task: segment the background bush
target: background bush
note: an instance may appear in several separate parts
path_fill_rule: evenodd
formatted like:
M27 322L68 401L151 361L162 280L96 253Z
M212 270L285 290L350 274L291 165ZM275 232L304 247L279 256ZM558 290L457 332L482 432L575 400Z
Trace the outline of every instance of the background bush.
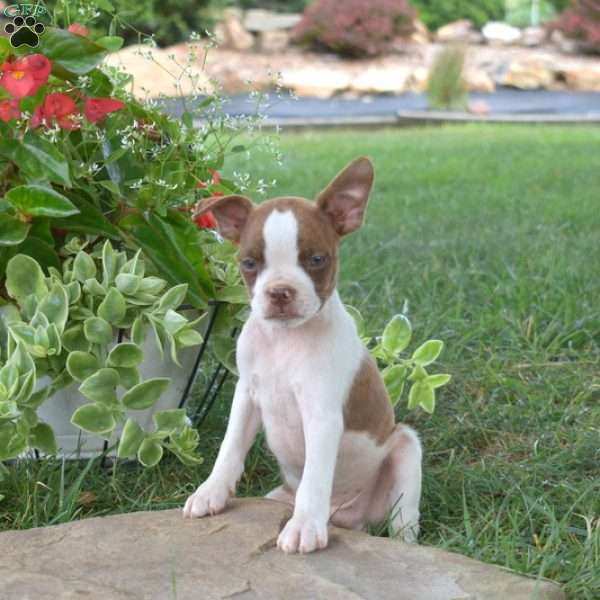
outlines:
M125 44L138 43L141 34L147 35L153 34L158 45L163 47L188 40L192 32L200 33L212 28L215 20L213 10L219 3L212 0L148 0L140 2L139 0L103 0L91 2L83 0L50 0L47 4L49 10L54 13L54 21L62 25L74 22L85 22L94 37L105 35L107 30L112 29L113 34L117 34L125 38Z
M407 0L317 0L306 9L302 20L295 29L295 40L318 48L330 50L340 54L355 57L380 54L388 48L390 43L396 36L409 33L413 27L412 23L417 13Z
M445 24L460 19L470 19L477 28L481 28L486 22L496 20L503 20L505 12L505 0L412 0L412 4L417 8L420 18L429 29L433 31Z
M600 0L574 0L570 8L563 12L555 24L555 27L567 35L579 41L584 49L596 53L600 53Z

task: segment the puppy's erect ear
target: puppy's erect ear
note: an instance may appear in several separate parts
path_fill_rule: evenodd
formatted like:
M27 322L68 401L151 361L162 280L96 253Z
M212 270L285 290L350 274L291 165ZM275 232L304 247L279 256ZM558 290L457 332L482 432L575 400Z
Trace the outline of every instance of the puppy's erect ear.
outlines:
M197 213L198 215L211 211L214 216L217 223L219 233L225 238L238 243L240 240L241 234L250 214L254 208L252 201L246 197L238 195L228 195L230 196L216 197L209 198L201 203Z
M331 221L336 232L341 236L352 232L359 228L363 222L369 195L374 179L374 170L371 162L368 158L362 157L355 160L345 167L317 197L317 206L327 214Z

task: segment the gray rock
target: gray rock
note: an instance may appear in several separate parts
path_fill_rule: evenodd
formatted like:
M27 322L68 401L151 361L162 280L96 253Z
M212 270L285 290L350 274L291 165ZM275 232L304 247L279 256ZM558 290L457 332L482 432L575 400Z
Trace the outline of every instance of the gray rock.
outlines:
M565 597L556 585L545 581L536 581L515 575L508 571L430 547L405 545L399 541L372 537L362 533L331 528L330 547L316 554L287 556L275 548L277 535L290 510L285 505L262 499L237 500L223 515L199 520L183 520L180 510L134 513L79 521L52 527L0 533L0 547L4 550L0 566L1 600L215 600L224 598L306 600L561 600Z
M522 34L520 29L503 22L488 22L482 29L482 33L486 41L493 44L513 44L520 41Z
M302 18L303 15L291 13L277 13L260 9L251 9L246 11L244 21L244 27L249 31L256 33L261 32L292 29Z

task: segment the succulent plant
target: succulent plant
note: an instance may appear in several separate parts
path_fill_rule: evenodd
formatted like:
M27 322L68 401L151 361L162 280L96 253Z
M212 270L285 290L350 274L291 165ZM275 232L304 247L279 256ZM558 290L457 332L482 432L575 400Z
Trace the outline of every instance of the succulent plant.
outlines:
M17 456L30 446L48 453L56 452L56 442L51 428L37 419L36 408L63 387L75 383L83 396L90 401L74 411L71 422L82 430L109 438L117 426L125 421L117 455L124 457L137 456L141 463L151 467L161 459L165 447L186 463L195 463L201 460L194 452L198 442L197 433L190 428L183 409L161 411L154 415L155 431L145 432L135 420L127 417L127 411L153 407L170 383L170 378L159 377L141 380L139 368L144 359L143 346L150 334L161 353L167 352L177 365L180 350L202 343L202 337L196 328L201 317L190 322L179 310L187 293L187 284L169 286L165 280L146 272L146 265L140 251L131 256L124 251L116 251L108 240L102 246L74 237L63 248L62 272L51 266L46 277L37 260L20 253L9 260L6 270L6 292L15 301L0 307L0 461ZM49 383L40 389L38 385L41 376L49 376ZM116 342L119 329L123 334Z

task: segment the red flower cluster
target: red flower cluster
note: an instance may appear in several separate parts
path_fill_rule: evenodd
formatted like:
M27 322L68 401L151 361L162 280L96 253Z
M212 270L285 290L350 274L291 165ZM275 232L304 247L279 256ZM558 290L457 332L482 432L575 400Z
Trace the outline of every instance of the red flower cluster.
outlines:
M43 54L34 54L1 65L0 85L11 95L13 99L0 101L0 120L6 121L19 118L21 114L19 106L19 99L36 94L39 89L48 82L51 69L51 62ZM36 108L30 122L31 127L35 128L42 124L47 126L58 125L61 129L70 130L77 129L79 125L77 118L80 111L74 99L66 93L48 93L44 98L42 104ZM125 103L112 98L92 98L86 97L84 101L84 114L89 122L98 123L110 113L125 108Z
M193 219L196 224L199 228L206 229L216 229L217 223L215 218L211 211L206 212L200 215L196 215Z
M558 29L568 36L577 40L583 48L591 52L600 52L600 0L574 0L569 8L563 12L552 26L553 28Z
M0 85L10 93L13 98L21 98L35 94L41 86L47 82L51 69L51 63L44 55L38 54L33 54L11 62L5 62L0 68L2 75L0 78Z

